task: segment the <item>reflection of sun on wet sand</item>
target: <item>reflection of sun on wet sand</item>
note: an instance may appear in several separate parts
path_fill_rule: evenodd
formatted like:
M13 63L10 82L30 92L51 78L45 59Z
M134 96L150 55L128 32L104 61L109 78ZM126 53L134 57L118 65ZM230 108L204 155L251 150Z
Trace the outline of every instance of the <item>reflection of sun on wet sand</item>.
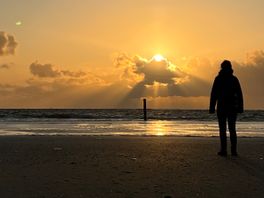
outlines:
M20 136L12 137L0 137L0 168L1 172L0 183L0 191L1 197L19 197L23 198L34 197L159 197L171 196L175 198L182 197L262 197L264 192L263 186L264 176L263 152L264 146L262 138L244 138L239 141L240 157L232 157L222 158L215 155L218 148L218 138L149 137L87 137L75 136L71 137L63 136L46 136L24 137ZM157 124L155 133L162 135L164 130Z

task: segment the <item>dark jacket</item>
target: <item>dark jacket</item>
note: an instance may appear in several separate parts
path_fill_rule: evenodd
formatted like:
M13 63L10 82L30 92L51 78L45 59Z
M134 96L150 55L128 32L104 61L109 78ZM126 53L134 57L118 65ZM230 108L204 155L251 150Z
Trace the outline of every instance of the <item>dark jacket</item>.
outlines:
M210 113L214 113L216 104L217 102L217 112L222 113L220 112L229 113L241 113L244 111L243 102L243 96L240 84L238 79L233 74L233 70L224 70L222 69L219 73L219 75L215 78L212 89L211 94L210 103L210 107L209 111Z

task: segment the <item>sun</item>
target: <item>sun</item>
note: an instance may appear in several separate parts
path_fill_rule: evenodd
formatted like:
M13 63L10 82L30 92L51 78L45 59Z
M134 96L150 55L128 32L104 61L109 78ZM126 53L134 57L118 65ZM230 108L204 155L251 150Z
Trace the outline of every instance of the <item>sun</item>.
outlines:
M153 56L153 59L158 62L163 61L165 59L162 55L158 54L157 54Z

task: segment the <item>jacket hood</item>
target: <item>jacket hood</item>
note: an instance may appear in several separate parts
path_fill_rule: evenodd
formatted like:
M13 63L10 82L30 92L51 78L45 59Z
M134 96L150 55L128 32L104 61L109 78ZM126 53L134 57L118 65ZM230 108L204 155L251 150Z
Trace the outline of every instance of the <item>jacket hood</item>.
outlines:
M223 76L222 75L226 76L233 75L233 69L231 68L222 68L219 73L219 76Z

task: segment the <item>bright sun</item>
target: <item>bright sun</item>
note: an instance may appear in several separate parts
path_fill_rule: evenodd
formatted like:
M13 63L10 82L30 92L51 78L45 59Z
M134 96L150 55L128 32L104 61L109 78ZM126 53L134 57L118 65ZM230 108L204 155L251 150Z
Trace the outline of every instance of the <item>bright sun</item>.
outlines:
M164 61L164 57L162 55L158 54L157 54L153 56L153 59L158 62L162 61L163 59Z

